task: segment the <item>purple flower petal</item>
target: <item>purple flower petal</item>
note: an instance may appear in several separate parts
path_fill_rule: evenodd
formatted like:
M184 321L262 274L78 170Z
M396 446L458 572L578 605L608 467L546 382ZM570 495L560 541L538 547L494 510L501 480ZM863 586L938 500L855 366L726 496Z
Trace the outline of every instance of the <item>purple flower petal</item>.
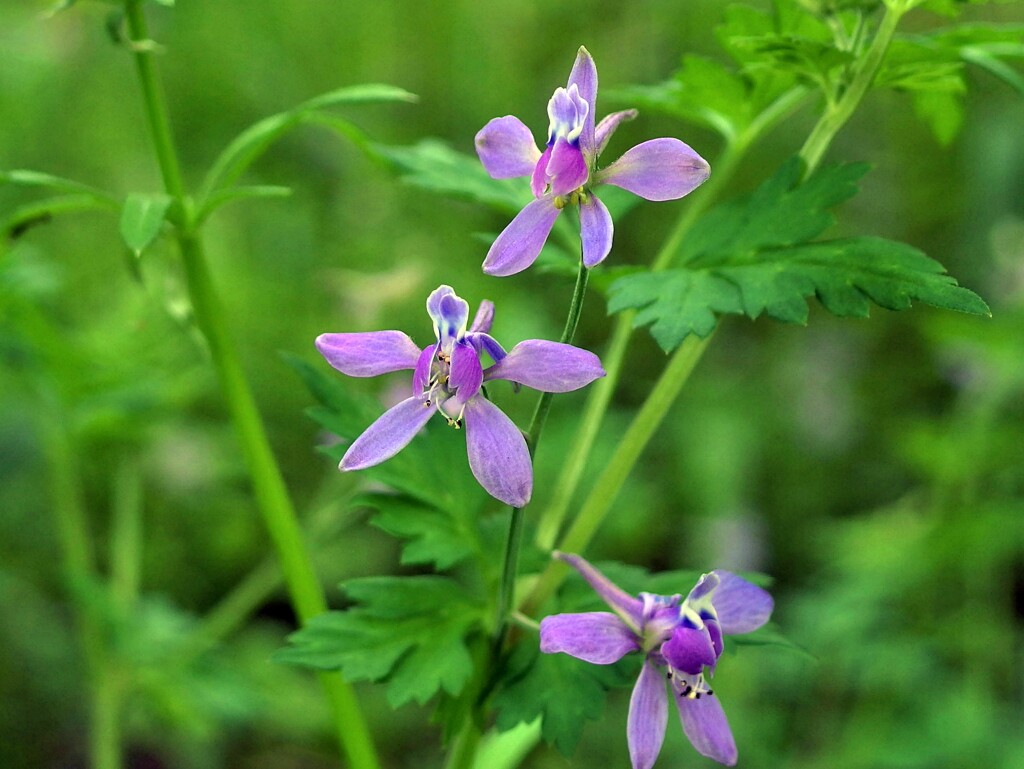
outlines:
M580 147L560 138L554 143L546 171L546 175L551 187L551 194L555 196L565 195L580 187L587 181L588 175L587 164Z
M560 212L549 195L528 204L510 223L493 243L483 263L483 271L488 274L498 276L508 276L519 272L529 267L537 258Z
M595 129L595 151L598 156L603 152L608 142L621 123L635 119L639 113L634 109L630 109L609 114L602 119Z
M611 250L613 235L613 223L609 212L602 202L594 195L590 194L586 199L580 203L579 210L581 225L582 255L583 263L587 268L591 268L605 259Z
M351 445L342 459L339 468L346 471L362 469L376 465L395 455L408 444L434 413L434 409L427 405L423 395L417 395L405 400L388 410L364 431Z
M402 332L389 330L363 333L327 333L319 335L315 342L317 349L334 368L349 376L368 377L405 369L415 369L421 351L410 338Z
M630 149L616 161L601 171L598 176L598 182L616 185L649 200L660 201L683 197L709 178L710 168L707 162L683 142L673 138L661 138L644 142Z
M718 659L709 633L705 628L695 628L680 626L674 630L670 639L662 645L660 650L665 659L675 669L693 675L701 673L704 666L713 666Z
M508 355L485 371L485 380L506 379L544 392L563 393L578 389L605 375L599 359L594 353L570 345L543 340L526 340L514 346Z
M607 612L590 612L592 613L562 614L545 617L540 624L540 650L545 653L562 652L594 664L613 664L626 654L640 649L635 636L617 615Z
M698 699L685 696L676 696L675 698L684 732L695 749L701 754L728 766L735 766L737 759L737 749L725 714L717 697L705 694Z
M536 198L541 198L547 190L548 182L547 170L552 152L552 146L547 146L536 164L531 177L531 190Z
M478 482L491 496L514 507L521 508L528 503L532 494L532 463L525 439L514 423L496 406L482 397L478 396L469 400L465 407L464 414L467 438L467 447L470 467Z
M447 297L457 297L454 289L450 286L443 284L431 292L426 301L426 308L429 316L434 321L436 326L439 321L441 314L441 301Z
M639 635L642 629L644 604L642 600L630 595L614 584L590 563L578 555L555 551L552 555L576 569L605 602L627 623L633 631Z
M482 333L486 334L490 332L493 322L495 311L494 303L489 300L483 300L480 304L477 312L470 327L470 333Z
M430 376L431 365L439 348L439 344L434 344L423 349L419 357L415 368L413 380L413 394L417 395L421 393L426 389Z
M646 659L631 696L627 725L627 740L633 769L650 769L657 758L663 743L667 725L668 707L664 680L660 671L650 660Z
M479 354L485 353L490 356L493 361L500 362L507 354L503 347L492 337L488 334L480 332L470 332L465 336L465 340L474 346Z
M528 127L513 115L493 119L478 132L475 138L475 144L478 155L488 174L494 179L505 179L531 175L541 154Z
M483 380L483 373L478 354L472 345L462 340L453 346L448 383L448 387L457 391L454 399L461 405L478 393Z
M581 46L567 82L567 89L573 85L577 86L579 96L589 105L589 112L586 118L581 136L581 143L585 151L591 151L594 146L594 133L595 115L598 86L598 76L596 66L592 57L585 47Z
M717 570L711 573L718 576L720 583L712 595L712 602L722 631L726 634L735 634L751 632L762 626L769 618L773 609L773 599L765 590L730 572Z

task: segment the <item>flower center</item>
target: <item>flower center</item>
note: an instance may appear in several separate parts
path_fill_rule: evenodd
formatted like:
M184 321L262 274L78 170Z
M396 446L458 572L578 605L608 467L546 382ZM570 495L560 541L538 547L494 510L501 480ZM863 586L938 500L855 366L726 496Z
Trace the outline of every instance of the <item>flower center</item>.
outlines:
M559 137L575 145L581 136L590 108L588 102L579 95L578 87L574 84L567 89L561 87L556 89L548 104L549 125L548 144L552 146Z
M554 197L553 202L555 207L560 210L568 206L574 206L588 202L588 194L582 186L566 195L558 196Z
M680 698L699 699L703 696L713 696L714 692L708 685L703 674L692 675L676 671L670 665L667 677L672 683L673 689Z

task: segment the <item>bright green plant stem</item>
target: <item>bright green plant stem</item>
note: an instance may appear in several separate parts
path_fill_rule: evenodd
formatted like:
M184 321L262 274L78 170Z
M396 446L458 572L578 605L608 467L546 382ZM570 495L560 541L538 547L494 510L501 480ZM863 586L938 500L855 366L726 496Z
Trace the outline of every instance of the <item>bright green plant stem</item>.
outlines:
M691 336L678 348L585 501L575 521L559 545L560 549L571 552L584 550L610 509L629 473L707 346L707 342ZM552 507L545 513L538 531L538 545L550 550L572 498L607 408L625 356L634 316L633 311L620 314L609 351L604 360L608 376L591 395L573 454L567 460ZM853 114L869 88L885 56L899 21L909 6L894 0L887 9L869 48L851 72L848 84L839 99L830 102L799 153L805 162L805 178L814 171L834 137ZM671 234L652 265L652 270L664 269L672 260L690 229L724 184L712 189L713 175L703 196L699 197ZM568 571L562 563L553 561L545 570L522 606L523 613L530 615L555 591ZM749 131L743 140L732 143L723 155L717 179L727 179L757 134ZM780 113L758 127L761 131L784 113Z
M99 617L95 600L83 595L99 585L91 544L91 538L82 501L82 491L76 453L64 422L64 415L55 397L45 407L40 422L40 433L51 476L52 508L56 517L58 540L61 548L64 577L72 596L71 604L85 662L91 700L88 740L89 762L91 769L121 769L123 762L120 726L121 695L105 642L103 617Z
M185 192L165 102L151 54L145 47L136 45L133 51L148 120L166 191L175 201L176 229L190 295L197 323L207 342L253 484L255 497L278 557L286 585L299 618L303 623L327 610L326 600L303 541L300 526L267 436L251 390L230 336L226 316L210 275L199 233L192 230L193 213ZM354 692L337 674L318 674L333 708L339 741L353 769L377 769L379 762ZM148 36L141 0L128 0L126 7L127 24L133 41L145 41Z

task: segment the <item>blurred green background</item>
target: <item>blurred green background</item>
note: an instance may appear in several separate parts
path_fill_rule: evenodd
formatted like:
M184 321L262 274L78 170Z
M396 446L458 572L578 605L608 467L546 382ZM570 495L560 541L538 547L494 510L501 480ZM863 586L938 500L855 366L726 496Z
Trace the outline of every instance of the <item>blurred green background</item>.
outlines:
M808 328L729 318L628 484L590 554L660 568L753 569L772 574L779 629L808 652L746 647L723 660L716 685L732 721L744 767L1024 767L1024 100L990 75L972 72L961 133L949 147L940 145L900 93L876 93L838 138L829 157L873 162L863 193L841 210L839 230L905 240L929 253L991 304L991 321L919 307L901 314L876 309L869 321L838 320L814 308ZM322 694L309 674L268 662L293 624L208 357L192 328L175 248L165 239L136 262L119 241L116 214L64 216L0 248L0 767L83 767L90 696L68 599L100 604L118 688L126 699L123 728L131 767L325 767L337 764ZM283 350L316 362L312 341L319 332L400 328L426 343L425 294L444 281L470 301L496 300L498 339L557 338L572 284L535 270L498 281L479 272L487 241L507 221L468 203L433 198L404 185L333 134L310 126L287 136L248 173L249 182L293 186L291 198L233 204L214 215L206 231L211 263L286 479L306 519L330 601L341 606L340 579L397 570L397 545L347 510L359 477L342 477L314 447L323 438L302 412L313 400L280 355ZM595 55L604 88L663 81L687 52L717 55L711 31L728 3L659 1L591 5L517 2L335 3L223 0L149 11L187 182L194 186L222 146L254 120L343 85L385 81L419 94L419 104L351 108L343 113L378 141L405 145L433 135L468 153L476 131L494 115L517 114L541 135L550 91L564 81L580 43ZM46 19L47 2L0 3L0 169L32 167L123 194L160 189L130 57L104 29L109 6L88 2ZM374 687L359 689L389 767L439 766L443 755L427 708L391 712ZM595 474L660 371L665 355L639 332L591 469ZM93 553L116 589L67 582L61 570L60 509L79 500L88 515ZM687 200L639 207L617 224L613 262L647 262ZM618 692L603 719L587 728L572 766L626 766L625 720L628 692ZM537 459L537 508L544 504L586 394L559 396ZM743 166L732 191L747 191L799 148L816 115L807 110L770 136ZM613 154L651 136L678 135L715 164L717 140L705 130L643 115L615 135ZM590 294L577 343L600 352L610 327L599 293ZM659 768L706 765L672 724ZM972 8L966 19L1024 22L1021 6ZM30 193L0 186L0 213L33 199ZM566 766L556 751L539 747L527 766ZM526 392L508 405L514 419L525 424L534 401ZM918 12L906 24L926 28L941 20ZM392 382L376 379L357 385L382 395ZM627 106L602 99L598 113Z

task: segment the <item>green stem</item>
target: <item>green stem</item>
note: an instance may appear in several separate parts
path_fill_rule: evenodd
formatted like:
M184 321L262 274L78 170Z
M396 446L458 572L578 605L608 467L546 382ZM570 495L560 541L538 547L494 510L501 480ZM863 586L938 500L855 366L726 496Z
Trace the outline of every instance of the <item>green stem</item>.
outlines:
M623 484L689 377L708 344L710 337L702 340L690 335L678 348L638 413L621 439L613 455L591 490L573 523L559 545L560 549L570 552L583 552L615 500ZM564 577L565 567L561 562L552 561L540 578L521 609L527 616L536 611L553 592Z
M177 154L174 147L168 114L151 55L147 49L136 46L134 51L145 108L166 191L176 200L181 218L177 231L189 292L198 325L207 342L252 481L256 500L270 534L292 602L302 623L326 611L326 600L302 538L300 526L230 334L226 316L210 275L199 235L193 229L189 202L185 195ZM352 689L337 674L319 674L332 705L339 739L351 765L359 769L377 769L379 764L367 727ZM140 0L129 0L126 5L128 27L133 41L145 40L148 35Z

